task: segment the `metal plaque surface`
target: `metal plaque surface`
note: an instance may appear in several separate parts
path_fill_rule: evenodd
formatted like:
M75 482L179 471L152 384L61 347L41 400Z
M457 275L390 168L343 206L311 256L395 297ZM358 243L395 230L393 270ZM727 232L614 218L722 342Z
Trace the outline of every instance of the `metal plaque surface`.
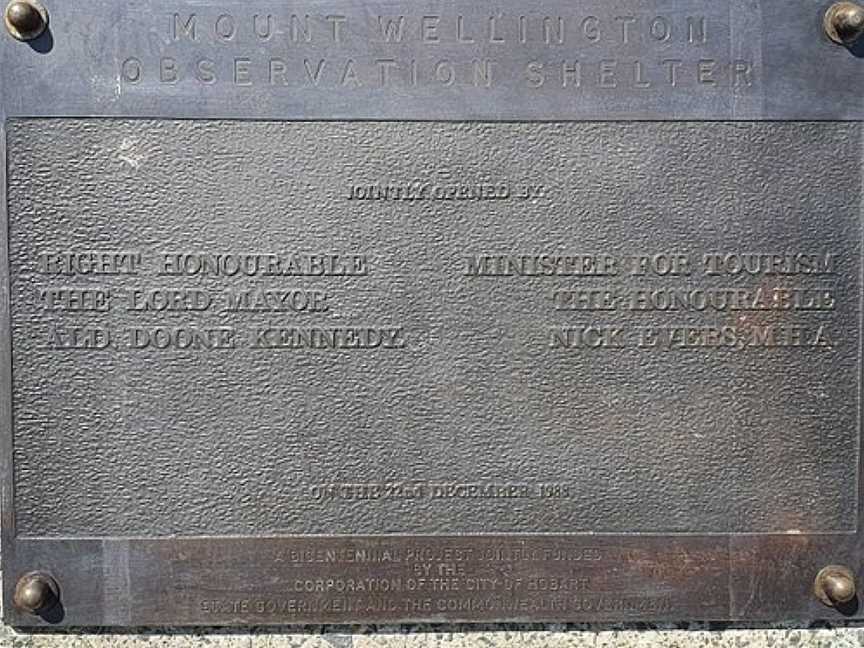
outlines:
M0 38L3 158L1 348L3 615L17 626L213 625L427 621L583 621L836 619L859 615L858 600L826 600L818 573L831 564L861 578L862 134L864 67L856 47L837 46L822 32L827 3L804 1L494 2L121 2L44 1L49 28L35 41ZM33 579L51 583L50 602L28 613Z

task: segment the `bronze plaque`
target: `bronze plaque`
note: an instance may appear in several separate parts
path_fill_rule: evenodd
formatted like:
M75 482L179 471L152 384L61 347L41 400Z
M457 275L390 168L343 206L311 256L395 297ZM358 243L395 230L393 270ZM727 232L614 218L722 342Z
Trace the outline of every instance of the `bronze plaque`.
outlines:
M604 621L834 619L858 615L860 493L862 65L854 45L839 46L823 30L827 5L810 2L542 2L528 10L519 3L385 2L118 3L46 0L30 18L48 27L34 40L2 39L3 219L0 377L3 383L3 559L5 619L16 626L216 625L428 621Z

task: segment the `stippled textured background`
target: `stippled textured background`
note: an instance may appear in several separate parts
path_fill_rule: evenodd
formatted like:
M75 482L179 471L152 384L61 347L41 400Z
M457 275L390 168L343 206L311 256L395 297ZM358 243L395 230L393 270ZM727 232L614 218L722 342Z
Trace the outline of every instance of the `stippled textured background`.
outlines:
M65 536L571 532L838 532L855 528L858 436L860 125L834 123L572 123L568 124L328 123L13 119L7 128L14 385L16 525L19 536ZM464 276L465 257L483 254L610 254L616 257L674 253L834 253L837 273L823 276L691 276L478 278ZM46 349L52 330L101 325L115 332L134 327L236 327L242 340L253 327L322 326L402 327L406 348L332 351L238 349L205 351ZM549 294L573 287L621 290L801 288L831 291L837 302L830 312L556 312ZM548 330L587 324L618 326L779 326L829 327L831 348L554 350ZM158 277L161 252L365 254L371 267L368 277ZM327 313L128 312L123 297L134 289L199 288L216 295L227 288L324 289L332 295ZM572 491L561 499L315 499L309 489L321 483L565 483ZM349 187L377 184L468 185L544 186L542 196L495 201L348 201ZM38 273L39 253L136 249L146 259L140 275L58 277ZM49 313L39 299L41 290L67 286L111 289L111 313Z

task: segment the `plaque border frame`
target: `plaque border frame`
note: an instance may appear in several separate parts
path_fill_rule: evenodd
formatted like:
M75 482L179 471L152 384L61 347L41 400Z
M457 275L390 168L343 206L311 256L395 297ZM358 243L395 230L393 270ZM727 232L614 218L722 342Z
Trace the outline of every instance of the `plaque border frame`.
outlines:
M0 458L4 621L15 627L32 628L79 626L201 626L431 622L583 622L702 621L841 620L864 615L857 605L841 609L827 608L812 595L813 578L825 564L843 564L862 575L863 455L860 451L862 379L859 375L859 418L858 515L856 532L827 534L629 534L507 535L507 542L528 552L563 551L586 557L603 555L592 568L601 574L619 572L642 589L639 597L596 597L580 609L446 610L390 610L385 604L377 611L323 609L325 597L312 597L320 607L299 612L269 611L272 600L279 609L280 601L264 584L259 595L237 581L233 604L204 606L201 601L220 598L213 594L211 565L217 563L259 585L273 581L273 566L253 561L260 551L306 550L322 547L381 550L386 544L409 547L420 542L436 553L469 543L485 547L501 542L501 536L334 536L139 538L16 538L13 469L12 371L7 200L0 201L0 360ZM15 117L136 117L205 119L364 120L376 117L397 121L581 121L604 115L602 103L576 112L560 109L537 114L537 108L521 104L504 111L488 105L454 114L452 100L440 109L404 101L376 112L365 98L352 115L340 104L329 105L326 98L308 107L289 102L263 104L247 115L236 104L234 91L222 91L204 100L187 88L143 87L139 92L105 101L87 82L87 74L70 77L71 91L65 94L30 82L47 63L47 80L67 77L75 64L38 44L19 43L2 34L0 52L5 64L0 74L0 192L6 197L6 120ZM757 0L752 11L735 16L734 23L744 25L729 43L731 49L747 47L756 33L766 81L755 98L714 104L698 114L639 111L612 113L610 119L631 121L792 120L858 121L864 119L864 66L858 54L829 43L821 32L821 17L830 2L796 0L797 14L786 0ZM45 0L56 35L90 15L95 29L127 20L143 29L141 9L169 7L165 0L142 2L137 10L109 0ZM17 578L36 568L56 574L61 590L62 614L26 615L11 604ZM797 94L792 89L802 70L811 72L812 56L818 57L820 78ZM309 578L365 573L361 567L308 570ZM349 12L370 4L393 6L381 0L364 4L356 0L323 0L322 6L343 6ZM100 70L81 39L68 44L68 51ZM785 41L792 69L781 67L769 39ZM502 566L512 578L527 577L532 569L509 563ZM557 565L545 561L532 572L554 577ZM65 53L67 45L55 36L54 49ZM859 313L859 334L864 340L863 305ZM227 3L209 0L203 5L219 9ZM774 25L771 35L761 30L764 24ZM672 589L674 605L663 604ZM567 598L579 599L579 592L568 592ZM469 561L467 570L484 567Z

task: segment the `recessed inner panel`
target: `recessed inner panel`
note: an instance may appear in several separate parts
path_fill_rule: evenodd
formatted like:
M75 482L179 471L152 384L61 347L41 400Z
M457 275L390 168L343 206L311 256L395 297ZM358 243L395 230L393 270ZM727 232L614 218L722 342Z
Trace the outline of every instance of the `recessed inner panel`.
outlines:
M8 123L8 157L16 523L20 535L57 536L592 532L835 532L855 530L859 426L861 127L851 123L298 123L35 118Z

